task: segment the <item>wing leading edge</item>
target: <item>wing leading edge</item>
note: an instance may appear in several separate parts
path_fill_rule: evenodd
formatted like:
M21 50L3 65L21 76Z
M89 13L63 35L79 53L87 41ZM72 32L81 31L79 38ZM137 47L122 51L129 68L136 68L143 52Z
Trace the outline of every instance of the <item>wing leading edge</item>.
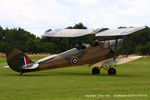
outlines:
M44 37L78 37L90 34L92 34L93 30L83 29L58 29L54 30L47 32L42 35Z
M107 30L100 32L96 34L97 38L99 36L122 36L130 34L143 29L146 27L135 27L133 28L128 28L116 29L112 30L114 29L108 30Z
M103 29L95 29L97 30L91 29L92 30L84 29L58 29L52 30L43 34L42 37L78 37L90 34L95 34L96 37L101 36L122 36L130 34L143 29L146 27L133 27L135 28L130 28L114 29L113 31L113 29L102 31L101 30Z

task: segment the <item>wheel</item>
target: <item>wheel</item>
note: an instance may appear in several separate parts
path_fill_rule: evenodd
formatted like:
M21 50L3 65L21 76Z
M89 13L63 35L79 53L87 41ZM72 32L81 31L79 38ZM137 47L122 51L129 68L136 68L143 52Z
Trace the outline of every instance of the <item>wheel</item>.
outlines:
M114 68L109 68L108 73L110 75L116 75L116 69Z
M95 67L92 69L92 73L93 75L100 74L100 69L98 67Z

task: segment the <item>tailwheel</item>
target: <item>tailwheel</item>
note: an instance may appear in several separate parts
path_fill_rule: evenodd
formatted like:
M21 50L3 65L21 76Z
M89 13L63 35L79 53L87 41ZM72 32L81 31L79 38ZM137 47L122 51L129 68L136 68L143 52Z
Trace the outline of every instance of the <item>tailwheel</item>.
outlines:
M23 71L21 69L20 74L21 77L23 75Z
M94 67L92 70L92 74L95 75L100 74L100 69L98 67Z
M114 68L109 68L108 70L108 74L111 75L116 75L116 69Z

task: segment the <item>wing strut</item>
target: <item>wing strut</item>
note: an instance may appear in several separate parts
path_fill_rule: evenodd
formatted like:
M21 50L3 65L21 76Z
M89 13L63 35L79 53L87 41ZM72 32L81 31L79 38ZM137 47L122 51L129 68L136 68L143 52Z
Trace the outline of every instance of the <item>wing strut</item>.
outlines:
M115 60L117 56L116 57L117 53L117 49L118 41L118 37L116 35L115 40L115 49L113 57L114 62Z
M59 40L59 50L62 51L62 37L60 37Z
M124 53L127 59L128 55L128 49L129 49L127 45L129 44L129 36L127 35L128 36L124 36L124 51L125 49Z

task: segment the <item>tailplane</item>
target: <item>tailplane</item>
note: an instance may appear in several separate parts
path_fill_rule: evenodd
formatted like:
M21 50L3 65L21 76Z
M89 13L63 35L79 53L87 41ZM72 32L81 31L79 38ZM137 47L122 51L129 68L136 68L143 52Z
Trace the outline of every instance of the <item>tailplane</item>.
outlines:
M27 72L36 71L38 70L38 64L34 63L30 58L29 60L29 57L20 50L19 50L15 48L9 48L8 50L7 48L6 54L7 62L10 68L17 72L23 73Z

